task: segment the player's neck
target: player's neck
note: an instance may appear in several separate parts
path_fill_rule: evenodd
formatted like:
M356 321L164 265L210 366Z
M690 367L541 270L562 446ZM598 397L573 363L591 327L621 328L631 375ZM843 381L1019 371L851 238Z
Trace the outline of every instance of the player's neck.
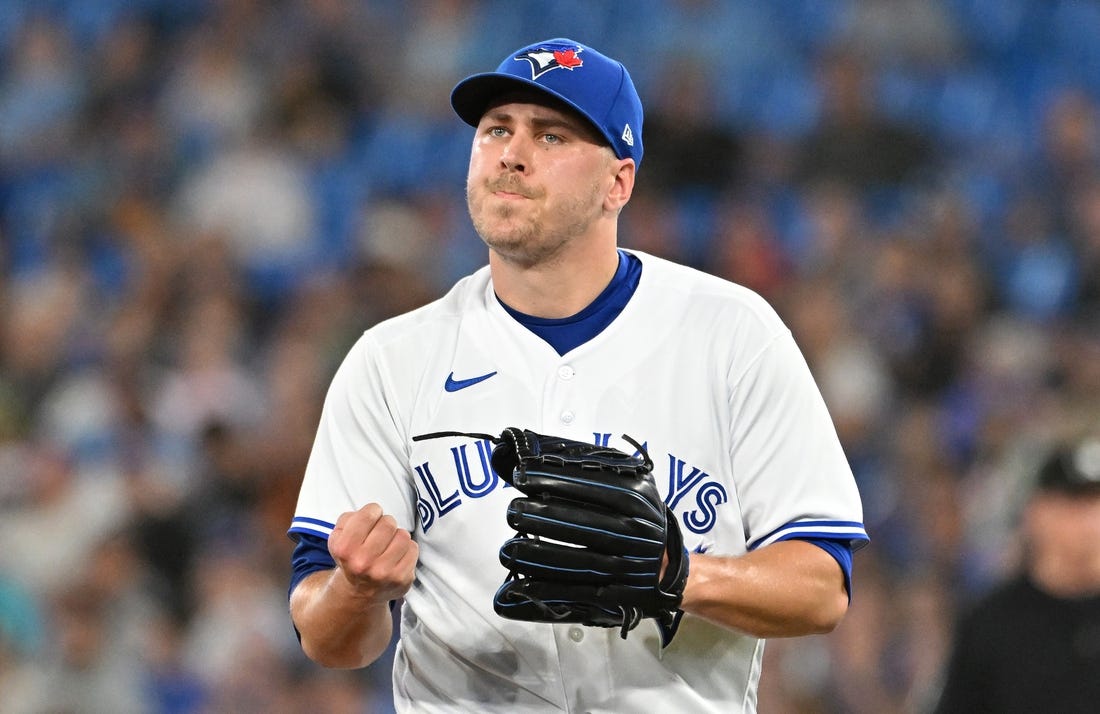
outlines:
M513 309L531 316L545 318L564 318L576 314L592 303L608 285L616 273L619 259L616 245L612 242L593 246L586 250L572 252L538 264L526 266L506 260L490 251L490 264L494 289L500 300Z

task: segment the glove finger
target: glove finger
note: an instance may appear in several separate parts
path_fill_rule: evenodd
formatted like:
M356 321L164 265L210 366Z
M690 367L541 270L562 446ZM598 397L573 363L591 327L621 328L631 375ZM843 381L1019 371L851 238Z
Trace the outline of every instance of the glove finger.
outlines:
M533 622L566 622L605 627L620 627L624 617L620 609L603 603L596 587L538 580L529 578L506 581L498 590L494 598L494 610L501 616L509 619Z
M519 532L591 548L602 553L637 556L652 556L664 551L664 519L658 522L636 517L625 517L618 513L592 507L581 508L575 503L553 498L542 500L518 498L512 501L507 512L507 520L510 526Z
M660 523L664 516L663 502L651 477L610 472L594 471L587 473L553 473L539 467L515 474L513 486L531 498L558 498L586 504L594 504L627 518L634 517L646 518Z
M596 553L592 551L551 542L522 538L512 538L500 548L499 558L502 565L510 571L530 576L577 583L625 583L653 589L656 585L661 564L660 556L648 558L637 558Z

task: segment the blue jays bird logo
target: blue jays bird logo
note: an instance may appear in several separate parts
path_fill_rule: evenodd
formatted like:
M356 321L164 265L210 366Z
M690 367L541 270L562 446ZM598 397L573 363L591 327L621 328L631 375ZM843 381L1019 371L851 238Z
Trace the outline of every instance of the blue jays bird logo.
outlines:
M550 71L561 68L572 70L583 65L583 61L578 55L583 49L579 47L564 47L560 49L540 48L517 55L513 59L517 61L528 61L531 65L533 81Z

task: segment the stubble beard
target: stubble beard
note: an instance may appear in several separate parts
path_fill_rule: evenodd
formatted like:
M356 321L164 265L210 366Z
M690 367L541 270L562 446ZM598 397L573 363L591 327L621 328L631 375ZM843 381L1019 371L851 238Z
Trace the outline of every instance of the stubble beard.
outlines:
M474 228L485 244L503 259L523 267L529 267L550 262L560 255L572 240L586 231L600 213L593 201L578 197L560 205L550 207L553 214L564 219L558 225L548 226L542 216L525 217L519 207L503 203L499 205L488 205L492 191L491 187L480 193L472 192L467 186L467 204ZM596 188L594 184L589 196L595 195Z

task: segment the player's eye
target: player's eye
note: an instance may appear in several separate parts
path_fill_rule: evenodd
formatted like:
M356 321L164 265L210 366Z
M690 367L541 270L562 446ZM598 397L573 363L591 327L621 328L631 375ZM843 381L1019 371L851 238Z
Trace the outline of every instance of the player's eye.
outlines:
M552 144L558 144L563 142L563 138L559 135L551 133L547 133L543 135L542 140L547 143Z
M496 137L502 137L506 135L507 131L504 127L500 126L493 126L488 129L487 132L490 135Z

